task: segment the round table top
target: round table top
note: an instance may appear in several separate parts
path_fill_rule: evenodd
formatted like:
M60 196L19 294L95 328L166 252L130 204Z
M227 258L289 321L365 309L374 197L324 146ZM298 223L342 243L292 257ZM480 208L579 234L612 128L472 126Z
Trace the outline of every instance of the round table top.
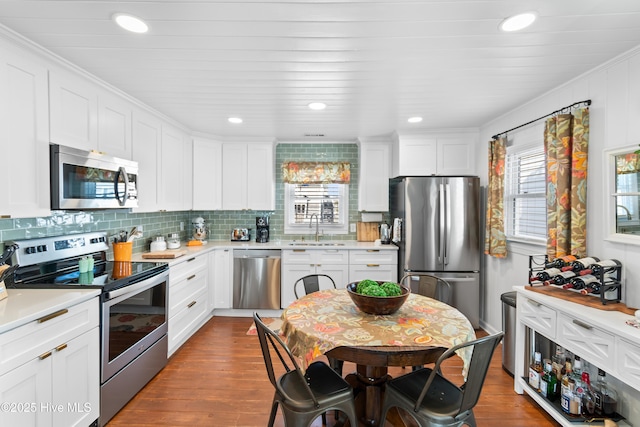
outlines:
M460 343L475 339L475 332L468 319L455 308L434 299L415 294L411 294L403 306L395 314L379 316L362 313L351 300L345 289L330 289L309 294L295 301L283 311L282 317L283 321L281 331L291 352L300 359L305 367L318 356L335 349L332 355L339 353L350 354L350 349L339 348L343 347L359 350L358 358L367 351L364 347L371 347L369 354L376 363L386 363L386 366L404 363L410 354L420 354L420 349L448 348ZM458 355L464 360L465 370L471 354L464 349ZM405 357L400 357L404 351Z

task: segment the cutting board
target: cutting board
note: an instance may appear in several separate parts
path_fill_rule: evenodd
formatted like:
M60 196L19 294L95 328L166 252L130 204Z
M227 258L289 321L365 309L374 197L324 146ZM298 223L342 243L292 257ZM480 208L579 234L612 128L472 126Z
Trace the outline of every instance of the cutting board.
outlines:
M606 311L619 311L626 314L634 315L636 309L628 307L623 303L612 303L602 304L600 298L592 295L585 295L572 291L552 286L526 286L524 289L554 297L593 308Z
M167 250L165 251L159 251L143 253L142 256L143 259L174 259L183 256L188 252L185 250Z
M357 222L357 226L356 230L357 234L357 241L374 241L380 238L379 231L379 222Z

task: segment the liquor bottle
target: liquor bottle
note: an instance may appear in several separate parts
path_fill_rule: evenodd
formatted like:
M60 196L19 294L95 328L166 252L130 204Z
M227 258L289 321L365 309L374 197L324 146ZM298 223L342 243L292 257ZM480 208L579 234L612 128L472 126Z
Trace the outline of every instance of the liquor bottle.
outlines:
M551 269L546 269L538 272L535 276L530 278L530 281L543 281L541 282L547 281L553 277L561 273L561 270L557 268L549 268Z
M577 258L575 256L571 255L567 255L565 256L559 257L545 264L545 268L547 269L554 268L562 268L570 265L573 260L574 262Z
M540 381L540 391L542 395L551 401L555 400L557 396L557 378L555 373L553 369L551 360L545 358L544 370L544 374Z
M590 284L595 283L600 283L598 278L592 275L587 275L583 276L578 276L574 277L571 281L563 286L564 289L570 289L579 290L585 288Z
M556 351L552 359L552 368L555 374L557 381L561 381L562 377L562 370L564 366L565 358L565 354L564 350L560 345L556 345Z
M534 352L534 363L530 366L529 371L529 383L535 390L540 391L540 379L543 372L543 368L541 362L541 352Z
M591 386L589 373L583 370L582 375L583 392L582 399L582 413L587 417L593 417L595 413L595 399L592 386Z
M580 275L591 274L598 276L601 274L611 273L616 272L617 268L621 266L621 262L615 259L608 259L610 260L599 261L591 265L590 267L579 272Z
M595 412L598 416L606 415L613 415L617 410L617 393L606 383L606 374L602 369L598 369L598 374L596 386L594 388Z
M593 257L586 257L584 258L578 259L572 262L571 264L571 268L576 272L589 268L592 265L599 261L599 258Z
M576 277L576 273L570 270L568 271L563 271L549 280L549 284L559 285L563 285L569 283L572 278Z

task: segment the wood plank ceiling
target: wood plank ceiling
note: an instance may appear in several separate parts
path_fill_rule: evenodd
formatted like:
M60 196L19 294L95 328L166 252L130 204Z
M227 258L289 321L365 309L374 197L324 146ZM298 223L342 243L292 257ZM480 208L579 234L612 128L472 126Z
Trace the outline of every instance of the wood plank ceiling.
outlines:
M195 131L222 136L266 136L290 140L304 140L305 135L323 134L325 140L349 139L423 129L477 127L531 99L640 44L640 0L429 0L425 1L307 0L152 1L4 0L0 2L0 23L95 75ZM128 12L147 20L151 30L145 35L131 34L115 26L110 17L116 12ZM534 25L518 33L502 33L497 26L509 15L532 10L540 15ZM306 108L311 101L323 101L329 106L321 112ZM229 116L242 116L244 123L235 126L226 121ZM406 120L412 116L424 116L424 122L411 126Z

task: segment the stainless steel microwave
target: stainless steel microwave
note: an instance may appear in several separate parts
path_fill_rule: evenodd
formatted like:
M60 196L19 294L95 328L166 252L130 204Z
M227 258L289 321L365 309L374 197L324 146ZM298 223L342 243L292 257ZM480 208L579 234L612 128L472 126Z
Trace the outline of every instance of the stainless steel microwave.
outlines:
M51 209L59 210L134 208L138 206L137 180L138 170L138 162L108 156L103 153L96 151L86 151L54 144L50 144L51 199Z

